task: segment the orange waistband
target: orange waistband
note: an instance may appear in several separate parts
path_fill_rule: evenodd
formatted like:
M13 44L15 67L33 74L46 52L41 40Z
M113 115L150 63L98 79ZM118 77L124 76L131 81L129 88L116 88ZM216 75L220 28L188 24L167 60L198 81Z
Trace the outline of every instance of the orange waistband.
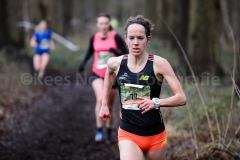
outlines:
M120 142L122 140L129 140L133 142L138 145L141 149L142 151L147 152L153 152L157 150L162 148L167 145L167 137L166 130L165 130L161 133L156 135L150 136L141 136L133 134L124 130L122 130L119 126L118 133L118 141Z

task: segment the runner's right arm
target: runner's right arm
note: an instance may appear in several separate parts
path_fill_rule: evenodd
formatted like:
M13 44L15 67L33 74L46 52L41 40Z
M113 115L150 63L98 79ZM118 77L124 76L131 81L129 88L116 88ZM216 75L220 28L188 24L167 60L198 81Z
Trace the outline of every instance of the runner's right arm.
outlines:
M86 64L90 57L93 55L94 51L93 43L94 35L90 38L89 46L87 51L83 60L79 66L78 70L81 71L83 71Z
M30 44L30 46L34 48L37 47L36 37L35 34L31 37Z
M103 95L101 108L99 113L99 117L104 121L111 117L108 106L108 104L107 104L110 91L112 87L113 82L115 79L121 62L122 56L120 57L112 57L108 60L106 74L105 72L104 84Z

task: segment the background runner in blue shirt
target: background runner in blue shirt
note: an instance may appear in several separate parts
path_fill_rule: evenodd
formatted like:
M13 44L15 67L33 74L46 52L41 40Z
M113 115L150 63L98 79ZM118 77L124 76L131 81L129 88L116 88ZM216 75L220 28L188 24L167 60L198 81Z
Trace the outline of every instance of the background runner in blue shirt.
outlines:
M41 78L43 77L44 73L49 61L50 56L49 58L50 49L55 49L54 41L52 40L51 35L51 30L48 29L46 21L42 20L38 25L36 28L36 30L33 35L30 41L30 46L34 48L35 48L35 53L33 57L33 64L35 72L39 73L38 74L38 78L42 79Z

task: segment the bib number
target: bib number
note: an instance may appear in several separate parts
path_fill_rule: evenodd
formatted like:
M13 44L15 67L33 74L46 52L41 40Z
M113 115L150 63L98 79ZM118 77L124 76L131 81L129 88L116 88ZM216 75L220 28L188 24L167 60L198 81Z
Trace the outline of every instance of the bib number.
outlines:
M97 69L100 69L107 68L107 63L108 59L114 56L112 53L108 52L99 52L98 58Z
M40 49L49 49L49 41L46 39L42 39L42 40L39 46Z
M131 93L130 95L132 100L137 100L137 93Z
M137 98L138 96L143 97L150 99L150 86L130 84L124 83L120 83L121 91L121 98L122 106L124 109L133 110L141 110L138 107L138 103L142 100L140 100Z

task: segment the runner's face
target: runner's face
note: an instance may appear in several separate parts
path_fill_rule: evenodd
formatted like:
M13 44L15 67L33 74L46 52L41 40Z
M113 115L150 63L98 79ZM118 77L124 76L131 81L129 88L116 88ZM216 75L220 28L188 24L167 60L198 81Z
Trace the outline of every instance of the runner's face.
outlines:
M126 42L129 49L130 54L136 55L136 56L146 52L147 43L148 45L149 43L151 38L150 36L146 37L145 29L142 25L136 24L130 24L132 25L128 26L127 33L124 38L125 38L125 42Z
M45 32L47 29L47 24L45 22L41 22L43 23L40 23L40 27L39 27L41 31L41 32Z
M99 17L97 20L97 26L100 32L103 32L101 33L106 34L109 30L109 25L110 27L109 20L107 17Z

